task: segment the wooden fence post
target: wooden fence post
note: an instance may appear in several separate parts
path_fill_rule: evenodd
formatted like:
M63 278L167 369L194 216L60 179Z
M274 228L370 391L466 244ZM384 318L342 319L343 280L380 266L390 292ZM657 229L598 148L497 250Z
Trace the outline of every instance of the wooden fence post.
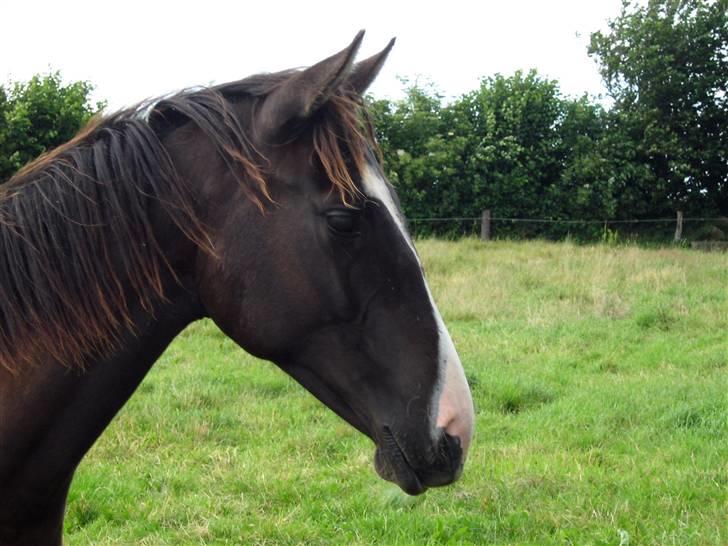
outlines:
M677 210L677 220L675 233L674 238L674 242L678 242L682 239L683 223L683 211Z
M485 241L489 241L491 238L491 209L486 209L482 211L481 228L481 240Z

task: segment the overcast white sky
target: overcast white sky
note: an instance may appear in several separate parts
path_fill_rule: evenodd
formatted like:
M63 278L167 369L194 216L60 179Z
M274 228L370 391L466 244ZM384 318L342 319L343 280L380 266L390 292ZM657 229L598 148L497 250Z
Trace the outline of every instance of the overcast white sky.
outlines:
M559 80L563 92L573 95L604 93L595 63L585 52L590 32L606 27L606 19L617 17L622 0L379 1L358 2L307 0L295 2L198 0L113 2L69 0L50 2L11 0L0 4L0 81L23 80L50 68L60 70L66 80L89 80L97 86L96 99L107 99L112 110L151 97L194 85L234 80L255 73L309 65L345 47L360 28L368 30L360 54L362 58L380 50L395 35L398 42L372 91L378 97L399 98L402 86L396 76L431 79L445 96L453 97L476 88L480 77L499 72L508 75L519 69L536 68L542 75Z

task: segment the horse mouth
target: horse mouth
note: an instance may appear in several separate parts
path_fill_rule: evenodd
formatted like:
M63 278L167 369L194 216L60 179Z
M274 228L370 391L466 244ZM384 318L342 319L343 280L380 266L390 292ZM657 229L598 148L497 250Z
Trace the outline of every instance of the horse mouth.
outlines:
M412 495L418 495L423 493L430 487L444 486L454 482L460 477L463 467L463 454L459 439L453 437L443 433L437 446L436 453L433 461L423 466L412 464L412 458L407 457L407 452L397 440L395 435L388 427L384 427L375 455L375 469L382 479L396 483L405 493Z
M418 495L424 493L427 489L420 479L412 466L409 462L404 452L388 427L384 427L380 445L377 448L375 455L375 468L380 477L388 481L394 482L406 493L412 495Z

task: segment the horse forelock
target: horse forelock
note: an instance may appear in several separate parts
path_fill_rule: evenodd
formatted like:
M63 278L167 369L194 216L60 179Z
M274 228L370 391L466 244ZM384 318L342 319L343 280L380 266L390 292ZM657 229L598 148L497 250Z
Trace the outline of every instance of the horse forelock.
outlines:
M374 131L361 97L345 92L340 92L331 97L324 107L325 111L321 121L313 126L313 149L335 191L337 191L342 202L347 206L364 194L355 179L363 177L374 151L374 160L381 160L374 135Z
M373 127L363 98L346 83L334 90L327 99L312 116L298 127L290 127L291 134L277 136L277 140L284 142L296 140L300 132L310 131L312 151L312 155L319 163L332 186L344 204L350 204L363 194L356 180L363 176L367 163L367 158L373 155L376 162L381 162L381 155L377 145ZM255 101L264 101L267 96L297 74L298 70L287 70L275 73L255 75L242 80L221 85L213 88L232 100L238 100L242 97L247 97Z

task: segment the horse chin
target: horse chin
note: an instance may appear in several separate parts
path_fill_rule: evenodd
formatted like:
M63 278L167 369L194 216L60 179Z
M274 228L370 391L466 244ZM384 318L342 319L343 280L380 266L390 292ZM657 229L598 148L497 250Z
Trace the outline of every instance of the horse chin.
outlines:
M418 495L424 493L427 489L408 462L404 454L393 439L390 441L386 441L376 449L374 461L375 468L380 477L385 480L395 483L406 493L410 495Z

